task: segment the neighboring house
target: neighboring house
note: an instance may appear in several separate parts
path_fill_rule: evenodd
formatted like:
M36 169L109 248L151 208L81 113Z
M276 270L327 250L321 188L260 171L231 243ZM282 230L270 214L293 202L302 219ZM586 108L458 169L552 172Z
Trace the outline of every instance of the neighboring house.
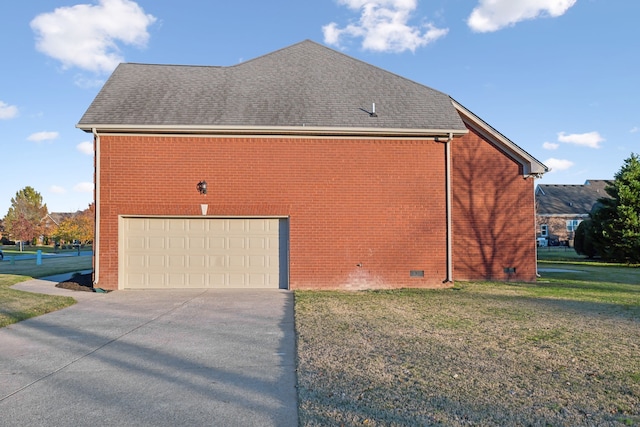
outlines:
M539 184L535 190L537 225L537 238L545 239L552 245L560 244L572 246L576 228L583 220L587 219L598 199L609 196L604 189L613 182L609 180L588 180L582 185L569 185Z
M106 289L209 287L315 289L355 289L450 286L452 280L483 279L535 281L536 257L533 235L522 234L523 229L534 230L534 178L547 171L546 167L448 95L307 40L258 58L229 67L132 64L119 65L81 119L77 127L95 136L96 216L94 282Z
M41 220L42 228L42 235L40 238L41 243L46 239L51 237L55 232L60 224L66 219L73 218L81 213L81 210L73 213L64 212L49 213Z

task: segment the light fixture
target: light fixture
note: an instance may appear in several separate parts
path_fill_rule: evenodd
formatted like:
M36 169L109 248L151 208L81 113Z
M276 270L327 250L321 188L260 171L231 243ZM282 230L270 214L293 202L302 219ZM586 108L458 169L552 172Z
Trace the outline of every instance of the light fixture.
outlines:
M203 180L199 182L198 182L196 186L197 189L200 194L206 195L207 193L207 182Z

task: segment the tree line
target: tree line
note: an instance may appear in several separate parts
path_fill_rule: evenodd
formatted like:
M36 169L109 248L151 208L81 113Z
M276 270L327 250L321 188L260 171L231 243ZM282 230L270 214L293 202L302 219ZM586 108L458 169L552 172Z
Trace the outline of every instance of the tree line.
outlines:
M605 261L620 262L635 264L640 263L640 157L636 154L632 154L624 163L620 170L616 173L614 182L605 189L609 197L600 198L593 208L588 219L579 224L575 234L575 249L577 253L591 258L600 257Z
M94 234L95 213L94 204L90 204L86 210L71 214L57 223L50 219L48 209L41 195L34 188L27 186L17 192L11 200L11 206L2 221L2 243L12 241L29 242L35 244L41 243L46 245L53 243L63 244L78 241L82 243L93 242Z

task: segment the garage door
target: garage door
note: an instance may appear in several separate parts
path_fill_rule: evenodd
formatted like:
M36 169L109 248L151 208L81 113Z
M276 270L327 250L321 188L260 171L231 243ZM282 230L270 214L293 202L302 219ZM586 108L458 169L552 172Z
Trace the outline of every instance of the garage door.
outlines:
M223 219L201 218L121 218L120 282L124 288L134 289L182 288L287 288L286 251L288 236L285 219Z

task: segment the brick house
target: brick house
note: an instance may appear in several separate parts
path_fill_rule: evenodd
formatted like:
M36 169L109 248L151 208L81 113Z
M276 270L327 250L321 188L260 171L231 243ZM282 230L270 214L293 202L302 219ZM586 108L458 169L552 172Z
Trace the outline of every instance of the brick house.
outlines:
M610 197L604 189L614 181L608 180L588 180L582 185L539 184L536 188L535 193L536 207L537 237L547 240L552 245L560 244L573 246L574 233L579 224L588 217L600 197Z
M310 41L306 41L230 67L121 64L113 73L77 125L95 136L96 229L94 245L94 283L105 289L204 287L264 287L294 289L355 289L450 286L452 280L483 279L535 281L536 269L534 236L521 231L535 228L533 178L547 171L545 166L449 96Z
M39 239L40 243L43 243L51 237L55 233L59 226L63 221L74 217L80 214L80 211L78 211L73 213L69 212L48 213L41 219L42 234Z

